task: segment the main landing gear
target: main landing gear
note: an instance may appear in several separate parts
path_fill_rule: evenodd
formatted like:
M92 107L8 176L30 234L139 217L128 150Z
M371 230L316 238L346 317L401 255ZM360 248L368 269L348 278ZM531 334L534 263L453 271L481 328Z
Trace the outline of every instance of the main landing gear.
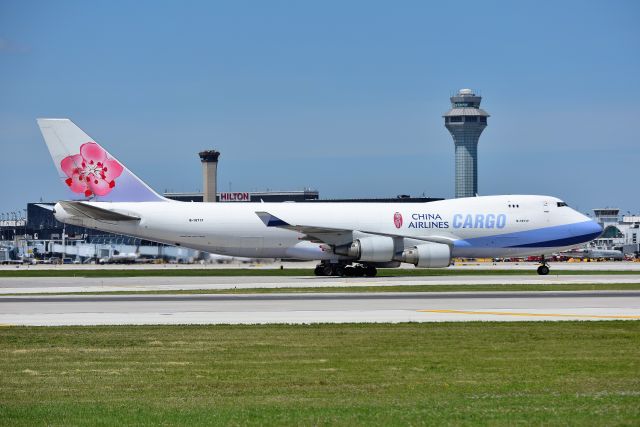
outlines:
M542 255L541 258L541 264L537 269L537 273L540 275L548 275L550 271L550 269L544 255Z
M337 263L323 263L316 266L314 272L316 276L364 277L374 277L377 273L377 269L371 265L363 265L357 264L353 266Z

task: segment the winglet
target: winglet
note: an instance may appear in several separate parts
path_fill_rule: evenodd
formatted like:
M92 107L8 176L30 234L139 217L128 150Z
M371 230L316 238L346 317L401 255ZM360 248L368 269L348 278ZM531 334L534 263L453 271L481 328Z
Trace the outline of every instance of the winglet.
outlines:
M267 212L261 211L257 211L255 212L262 221L267 227L281 227L290 226L290 224L275 216Z

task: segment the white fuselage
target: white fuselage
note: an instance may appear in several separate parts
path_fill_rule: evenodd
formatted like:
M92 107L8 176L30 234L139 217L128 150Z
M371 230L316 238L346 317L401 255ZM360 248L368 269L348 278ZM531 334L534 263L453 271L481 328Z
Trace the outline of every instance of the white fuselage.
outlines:
M446 238L452 240L451 255L455 257L497 257L547 254L594 239L601 229L594 221L566 206L554 197L513 195L465 198L422 203L237 203L153 202L94 202L90 205L141 218L139 221L101 221L73 216L56 204L55 217L62 222L225 255L242 257L293 258L315 260L347 259L334 253L326 244L309 241L304 234L287 229L266 226L257 215L257 211L266 211L292 224L314 225L329 228L353 230L353 237L366 237L366 231L403 237L405 248L421 243L420 238L431 236Z

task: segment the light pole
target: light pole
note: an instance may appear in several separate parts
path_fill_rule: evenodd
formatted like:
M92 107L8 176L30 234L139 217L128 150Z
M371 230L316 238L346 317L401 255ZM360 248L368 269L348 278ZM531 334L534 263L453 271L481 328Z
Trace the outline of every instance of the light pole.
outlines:
M62 240L62 260L64 263L64 258L66 254L66 225L63 225Z

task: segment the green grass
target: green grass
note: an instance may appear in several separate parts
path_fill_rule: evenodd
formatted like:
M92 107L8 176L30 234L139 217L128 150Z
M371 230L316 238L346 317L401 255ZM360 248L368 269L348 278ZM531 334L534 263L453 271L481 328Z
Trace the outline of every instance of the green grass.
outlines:
M501 284L459 285L405 285L383 286L351 286L329 287L290 287L270 288L214 289L172 290L128 291L78 292L18 293L0 295L0 296L51 295L102 295L107 294L111 295L148 294L243 294L316 293L399 292L511 292L534 291L603 291L616 290L625 291L640 290L640 283L621 283L587 284L573 283L571 284Z
M13 327L0 329L0 424L13 426L32 425L303 425L512 425L516 424L611 425L638 425L640 421L640 322L615 321L607 322L440 323L388 325L234 326L71 327L40 328Z
M146 269L97 269L93 270L39 269L18 268L10 270L0 270L0 278L7 277L95 277L99 278L116 277L189 277L212 276L228 277L239 276L313 276L313 270L300 268L276 269L252 269L248 268L210 269L182 269L167 267L168 268ZM536 270L537 264L532 263L530 269L523 270L509 269L486 270L476 269L463 270L457 269L379 269L378 276L390 277L407 276L477 276L498 275L502 276L515 275L537 275ZM622 275L635 274L640 274L640 270L561 270L551 269L551 275L605 275L618 274Z

